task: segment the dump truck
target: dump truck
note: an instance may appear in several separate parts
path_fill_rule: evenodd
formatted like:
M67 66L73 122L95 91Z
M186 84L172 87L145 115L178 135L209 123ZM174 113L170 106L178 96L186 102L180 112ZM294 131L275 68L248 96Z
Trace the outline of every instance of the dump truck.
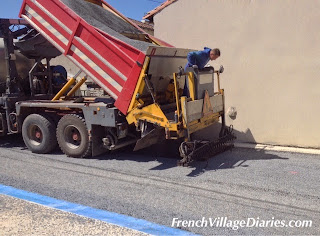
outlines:
M225 125L225 99L224 90L220 88L220 76L223 71L223 67L216 71L213 67L207 67L203 70L193 67L183 70L187 56L191 49L176 48L144 31L103 0L92 1L76 0L24 0L19 15L21 19L0 19L0 36L3 42L0 46L1 63L0 80L0 135L4 136L15 133L21 133L26 146L34 153L50 153L58 146L68 156L78 158L93 156L135 144L134 150L139 150L164 140L179 140L181 144L179 149L181 158L179 165L187 165L196 160L203 160L233 147L232 142L235 138L230 127ZM215 141L194 140L192 135L221 120L221 132ZM103 90L103 96L92 97L75 95L80 86L89 78ZM50 65L51 59L64 54L80 71L68 80L67 72L63 65ZM188 88L188 96L184 95L183 88ZM82 73L86 74L81 78L76 78Z

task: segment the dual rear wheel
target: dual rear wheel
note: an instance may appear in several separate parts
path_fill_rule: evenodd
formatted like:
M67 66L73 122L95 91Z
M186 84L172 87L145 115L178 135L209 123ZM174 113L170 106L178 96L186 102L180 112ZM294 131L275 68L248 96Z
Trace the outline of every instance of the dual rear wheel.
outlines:
M64 153L69 156L77 158L84 158L90 156L92 148L91 142L89 139L89 135L84 118L78 115L73 114L69 114L62 117L59 122L57 126L57 139L59 146Z
M52 151L56 148L57 144L57 140L55 136L55 125L53 120L48 115L44 114L31 114L24 120L22 128L22 134L24 142L28 148L32 152L41 154L48 153Z
M22 127L22 136L27 147L34 153L51 153L57 146L58 143L60 148L67 156L78 158L82 158L90 156L92 147L85 121L82 116L74 114L69 114L62 117L57 126L52 118L46 114L30 114L25 120Z

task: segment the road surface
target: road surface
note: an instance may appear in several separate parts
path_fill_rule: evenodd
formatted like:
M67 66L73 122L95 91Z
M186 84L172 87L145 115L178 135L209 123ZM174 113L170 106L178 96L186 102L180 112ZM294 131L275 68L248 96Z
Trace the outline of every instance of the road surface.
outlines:
M213 158L207 163L199 162L188 168L176 166L177 160L171 150L165 150L166 146L160 146L136 153L125 150L89 159L80 159L68 158L58 150L54 154L42 155L34 154L27 150L19 136L12 136L8 138L0 138L0 184L6 185L63 200L147 220L158 224L177 227L195 233L205 235L224 234L231 235L248 234L252 235L263 234L320 234L320 180L320 157L315 155L297 154L237 148ZM312 222L312 227L289 227L289 224L301 226L304 221ZM238 226L242 220L247 226L242 227Z

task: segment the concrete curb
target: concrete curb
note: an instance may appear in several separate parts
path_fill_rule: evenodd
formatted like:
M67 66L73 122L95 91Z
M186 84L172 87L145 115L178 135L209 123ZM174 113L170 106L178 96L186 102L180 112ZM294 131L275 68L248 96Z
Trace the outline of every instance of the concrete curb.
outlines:
M320 155L320 149L305 148L291 147L281 146L277 146L261 144L257 144L241 143L234 143L235 147L242 148L247 148L259 150L278 151L285 152L298 153L309 154Z

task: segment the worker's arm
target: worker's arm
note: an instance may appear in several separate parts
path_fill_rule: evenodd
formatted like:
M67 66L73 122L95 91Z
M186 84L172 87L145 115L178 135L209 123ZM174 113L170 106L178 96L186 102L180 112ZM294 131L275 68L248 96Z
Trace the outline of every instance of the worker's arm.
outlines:
M189 54L188 52L187 59L189 64L192 65L197 65L196 54L196 52L190 52Z

